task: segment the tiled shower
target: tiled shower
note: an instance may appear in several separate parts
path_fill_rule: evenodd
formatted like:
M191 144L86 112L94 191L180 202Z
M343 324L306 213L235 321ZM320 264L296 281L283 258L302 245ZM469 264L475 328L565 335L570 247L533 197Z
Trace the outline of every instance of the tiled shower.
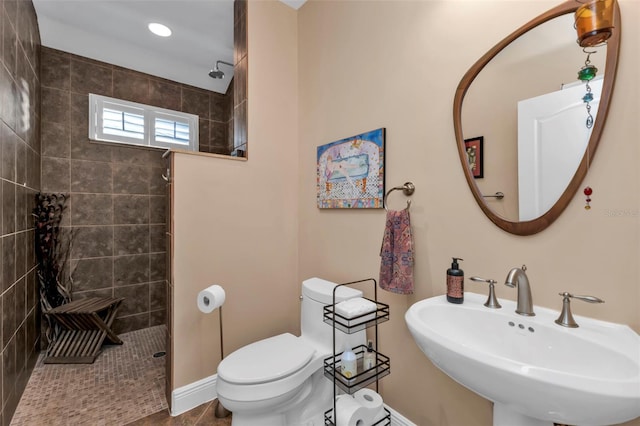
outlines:
M0 165L1 223L0 227L2 254L0 263L1 325L0 351L2 360L0 364L2 425L8 425L31 373L39 352L39 316L35 274L34 231L31 213L34 203L34 195L40 190L40 103L39 60L40 39L35 13L30 1L1 1L0 8L3 41L0 51L0 135L1 157Z
M165 267L166 243L166 183L163 179L167 165L162 157L163 150L90 142L88 138L88 94L92 93L200 115L199 132L203 151L229 152L227 133L230 106L227 96L180 84L83 57L44 47L41 54L42 68L42 192L70 193L69 207L62 224L75 232L71 253L70 271L74 298L94 296L125 297L114 324L116 333L122 333L165 323L166 309Z

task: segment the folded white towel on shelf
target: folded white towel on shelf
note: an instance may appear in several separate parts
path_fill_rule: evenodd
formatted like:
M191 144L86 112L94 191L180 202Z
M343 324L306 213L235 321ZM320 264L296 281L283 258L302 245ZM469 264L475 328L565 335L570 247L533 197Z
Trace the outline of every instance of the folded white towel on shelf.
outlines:
M376 303L361 297L357 297L355 298L349 299L336 304L335 307L335 312L345 318L349 319L371 312L375 311L377 307Z

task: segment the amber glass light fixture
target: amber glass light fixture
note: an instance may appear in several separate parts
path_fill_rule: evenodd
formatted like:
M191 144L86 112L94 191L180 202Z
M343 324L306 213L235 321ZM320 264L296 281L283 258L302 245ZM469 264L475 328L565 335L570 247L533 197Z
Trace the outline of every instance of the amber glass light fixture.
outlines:
M578 44L582 47L591 47L599 45L605 42L611 36L613 28L613 6L614 0L591 0L578 8L575 13L575 23L578 36Z

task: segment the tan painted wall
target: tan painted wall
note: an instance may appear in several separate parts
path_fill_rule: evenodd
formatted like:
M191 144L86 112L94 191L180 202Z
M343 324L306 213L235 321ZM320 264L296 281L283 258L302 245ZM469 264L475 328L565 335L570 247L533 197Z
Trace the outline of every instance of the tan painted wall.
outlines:
M624 32L617 89L602 143L585 183L594 188L593 209L586 213L582 194L578 194L559 220L545 231L532 237L514 237L496 228L481 212L466 186L455 148L451 109L455 87L470 65L507 33L550 6L537 1L311 1L296 12L276 1L252 1L249 5L249 162L243 163L176 154L176 185L183 179L188 193L176 196L176 218L197 225L180 236L176 231L176 252L183 253L176 265L174 383L176 388L214 374L220 348L202 339L217 340L215 315L205 316L195 311L195 294L213 281L226 287L228 296L224 309L225 353L254 340L285 331L299 332L299 282L313 275L336 281L377 277L384 211L317 210L316 205L315 149L319 145L382 126L387 128L387 184L394 186L411 179L417 186L411 212L416 245L416 292L414 296L381 295L391 306L392 320L380 326L381 350L391 357L392 373L381 381L384 401L419 425L491 425L491 404L450 380L425 358L409 335L402 316L409 306L420 299L445 293L444 276L452 255L463 257L466 274L503 280L509 268L527 262L536 305L559 308L558 291L599 295L608 302L604 305L575 304L575 313L631 325L640 332L639 240L640 190L638 134L638 30L632 19L640 13L640 4L631 0L621 0ZM390 199L391 207L404 206L404 197L396 192ZM515 291L500 286L498 297L514 299ZM467 282L467 290L484 292L478 284ZM490 19L492 24L483 28L477 23Z
M627 324L640 332L640 230L639 127L638 45L640 38L634 19L640 15L640 3L633 0L620 0L623 17L621 58L611 111L601 144L585 182L594 189L592 211L584 211L584 195L578 193L563 215L543 233L528 237L513 236L498 229L481 212L466 185L455 146L451 109L455 88L470 65L500 39L536 15L556 4L536 0L496 1L310 1L298 11L299 50L300 186L299 280L316 275L336 282L377 276L384 211L317 210L316 205L315 150L316 146L383 126L387 129L386 185L395 186L411 179L416 185L411 212L416 248L416 292L414 296L382 295L383 301L391 305L391 320L380 326L381 351L391 357L391 374L381 381L384 401L419 425L491 425L491 404L450 380L427 360L408 333L403 316L413 302L445 292L445 272L453 255L466 259L461 265L468 277L474 274L502 281L511 267L527 263L535 304L558 309L560 305L559 291L598 295L607 301L604 305L575 304L574 313ZM402 208L406 199L396 191L390 198L391 207ZM500 298L515 299L515 291L503 286L496 289ZM467 280L467 290L483 293L485 288Z
M249 131L249 161L234 161L187 154L175 154L174 175L175 192L174 209L175 254L174 263L174 389L215 374L220 356L218 314L203 315L196 309L196 296L200 290L214 283L222 285L228 295L223 309L224 355L252 341L297 328L299 307L299 282L297 270L297 233L299 218L297 207L298 154L297 141L297 63L295 11L279 2L257 2L249 4L248 29L249 60L248 81L250 94L248 115Z

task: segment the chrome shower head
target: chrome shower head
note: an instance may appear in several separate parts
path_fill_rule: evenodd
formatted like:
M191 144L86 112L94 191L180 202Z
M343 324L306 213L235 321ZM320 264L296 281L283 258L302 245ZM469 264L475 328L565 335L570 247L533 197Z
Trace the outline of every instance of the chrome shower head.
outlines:
M233 64L224 61L218 60L215 65L213 69L209 71L209 76L212 78L217 79L221 79L225 77L225 76L224 72L220 70L218 65L220 64L224 64L233 67Z
M210 70L209 75L212 78L216 79L220 79L224 78L224 72L218 69L217 65L214 69Z

